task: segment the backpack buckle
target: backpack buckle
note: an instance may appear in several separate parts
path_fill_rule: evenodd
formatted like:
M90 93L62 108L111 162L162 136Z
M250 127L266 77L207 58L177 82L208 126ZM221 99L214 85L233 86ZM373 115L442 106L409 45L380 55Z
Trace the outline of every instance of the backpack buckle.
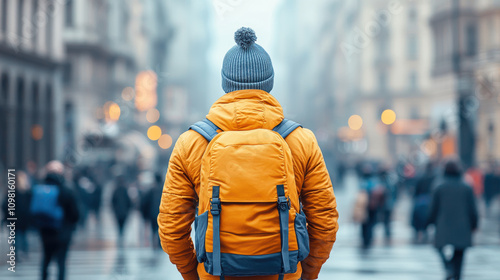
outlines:
M290 210L290 201L285 197L278 197L278 209L282 211Z
M211 206L210 210L212 215L215 216L219 215L221 210L221 203L219 198L212 198L210 204L211 202Z

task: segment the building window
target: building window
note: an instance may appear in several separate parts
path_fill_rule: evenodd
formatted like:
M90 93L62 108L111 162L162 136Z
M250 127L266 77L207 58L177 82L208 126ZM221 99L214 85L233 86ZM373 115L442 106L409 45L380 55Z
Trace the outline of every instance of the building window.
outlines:
M53 38L53 34L52 34L54 26L53 25L53 16L49 16L47 17L46 34L47 52L47 54L50 56L52 54L52 50L53 42L52 43ZM55 5L55 3L49 3L46 5ZM48 2L55 1L53 0L49 0Z
M413 34L410 34L408 38L408 43L407 41L408 46L407 47L408 55L408 59L412 60L416 60L418 57L418 43L417 36Z
M378 53L379 57L381 57L385 58L387 55L389 46L388 41L388 36L386 32L382 33L384 34L381 34L377 42L378 49Z
M418 90L418 74L414 71L412 71L409 75L409 88L410 92L417 92Z
M23 27L22 29L23 19L23 14L24 0L17 0L18 5L18 9L17 14L18 12L17 25L17 34L21 39L23 36L23 31L22 33Z
M1 13L2 11L1 18L1 29L3 34L6 34L7 30L7 24L8 18L7 20L8 10L7 12L8 7L7 2L9 0L0 0L2 1L1 6Z
M73 17L74 1L72 0L68 0L66 1L65 10L65 25L68 27L73 27L74 24Z
M32 124L34 125L36 124L41 125L40 120L40 109L39 104L40 100L39 91L39 85L35 80L32 84ZM31 137L32 141L32 159L36 162L40 162L40 154L39 141L36 140Z
M54 160L54 138L55 140L54 133L54 126L55 118L53 110L54 110L54 99L52 86L49 84L46 88L47 100L46 98L47 106L47 114L45 118L45 123L46 133L45 144L46 144L45 148L47 152L46 161Z
M0 106L1 111L0 116L0 127L4 128L0 130L0 160L5 168L7 165L7 150L9 145L7 143L7 135L8 131L7 120L7 114L6 114L8 106L8 100L9 80L8 75L4 73L1 77L0 94L1 101Z
M35 0L33 1L32 14L32 18L34 21L37 17L36 16L38 11L39 5L39 0ZM38 31L36 28L32 33L32 38L33 50L36 50L37 48L37 37Z
M63 76L63 83L67 85L71 83L72 73L72 65L69 61L65 63L63 67L64 67Z
M0 96L2 103L0 104L5 105L7 105L8 101L8 86L9 88L8 82L9 82L7 74L3 73L1 77Z
M469 24L467 27L466 31L467 49L467 54L468 56L472 56L476 55L477 51L477 32L476 25L472 24Z
M18 140L15 145L16 157L16 167L20 169L24 168L25 153L24 142L23 140L26 139L24 122L25 118L25 107L24 109L25 103L25 88L24 79L20 76L17 80L17 84L16 93L17 97L16 102L16 125L14 130L16 131L16 139Z

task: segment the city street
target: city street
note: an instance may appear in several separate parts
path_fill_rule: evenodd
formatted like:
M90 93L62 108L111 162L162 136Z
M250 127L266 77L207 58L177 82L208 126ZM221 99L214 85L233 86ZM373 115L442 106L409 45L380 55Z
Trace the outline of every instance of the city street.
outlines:
M324 266L319 279L353 279L360 280L369 279L400 280L443 279L442 266L437 254L431 245L411 245L412 233L405 220L408 215L409 203L404 197L398 204L394 224L394 238L391 245L384 245L382 241L382 227L376 228L376 244L370 251L365 253L359 250L359 226L349 222L351 205L354 196L356 180L350 176L345 184L351 187L336 192L341 217L340 228L335 245L330 258ZM139 214L135 212L127 227L125 248L117 249L114 242L116 231L109 212L103 215L102 228L96 228L93 221L89 221L88 231L75 234L73 248L68 257L68 280L131 279L164 279L173 280L182 279L180 275L169 261L167 255L161 251L154 252L151 248ZM467 251L463 279L478 280L500 280L500 244L498 236L498 224L482 220L481 233L476 236L476 246ZM7 271L7 267L3 261L0 272L0 279L38 279L39 273L40 252L37 248L36 252L31 253L28 260L17 264L15 273ZM55 278L56 266L52 264L51 273ZM2 234L2 240L5 240L5 230Z
M125 0L0 0L0 247L0 279L58 280L58 261L62 272L60 280L183 279L172 260L192 279L197 277L189 240L189 217L196 221L197 252L211 274L268 275L294 268L298 259L306 261L304 278L308 278L311 268L323 265L318 280L500 280L500 0L469 1L453 0L416 1L370 0L348 1L225 0L203 1ZM170 256L159 246L160 235ZM308 253L307 238L315 244ZM242 277L261 280L262 276ZM336 208L329 177L336 197Z

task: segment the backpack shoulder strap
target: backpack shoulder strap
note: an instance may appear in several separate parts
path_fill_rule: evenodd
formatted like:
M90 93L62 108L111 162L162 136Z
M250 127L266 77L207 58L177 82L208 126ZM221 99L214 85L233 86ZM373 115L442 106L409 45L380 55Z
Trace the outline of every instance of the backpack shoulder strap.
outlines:
M283 119L283 121L274 128L273 131L278 132L283 138L284 139L292 132L299 127L301 127L303 126L293 121L287 119Z
M197 122L188 128L197 132L201 135L209 142L218 134L217 130L221 129L214 124L214 123L207 119L204 119L204 120Z

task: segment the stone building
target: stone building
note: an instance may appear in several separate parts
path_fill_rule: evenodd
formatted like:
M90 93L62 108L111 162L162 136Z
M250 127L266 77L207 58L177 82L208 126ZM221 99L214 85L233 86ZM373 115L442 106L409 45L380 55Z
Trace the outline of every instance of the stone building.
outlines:
M440 94L450 96L455 100L455 110L447 113L451 116L451 125L455 125L457 152L467 164L481 164L500 157L500 149L497 144L500 137L500 102L499 98L500 82L500 2L492 0L471 1L446 1L442 0L433 2L433 13L431 21L434 37L434 48L436 53L433 70L434 80L434 89Z
M47 161L61 156L62 150L58 148L62 143L63 108L62 71L61 65L65 57L63 38L64 1L54 0L43 1L35 0L0 0L0 141L0 166L4 168L12 168L25 169L27 161L33 161L39 165L44 165Z
M148 39L143 27L145 13L150 12L137 0L131 0L127 2L103 0L92 1L80 0L67 1L64 25L64 45L67 58L64 65L63 86L65 94L64 103L65 118L64 133L64 149L65 159L76 165L87 157L82 150L87 136L92 134L108 135L110 127L104 127L106 105L108 101L119 105L121 111L120 119L129 118L133 123L134 115L134 108L133 101L123 101L121 93L126 87L134 87L136 74L141 70L148 69ZM115 133L118 127L111 127ZM127 124L121 122L122 127Z

